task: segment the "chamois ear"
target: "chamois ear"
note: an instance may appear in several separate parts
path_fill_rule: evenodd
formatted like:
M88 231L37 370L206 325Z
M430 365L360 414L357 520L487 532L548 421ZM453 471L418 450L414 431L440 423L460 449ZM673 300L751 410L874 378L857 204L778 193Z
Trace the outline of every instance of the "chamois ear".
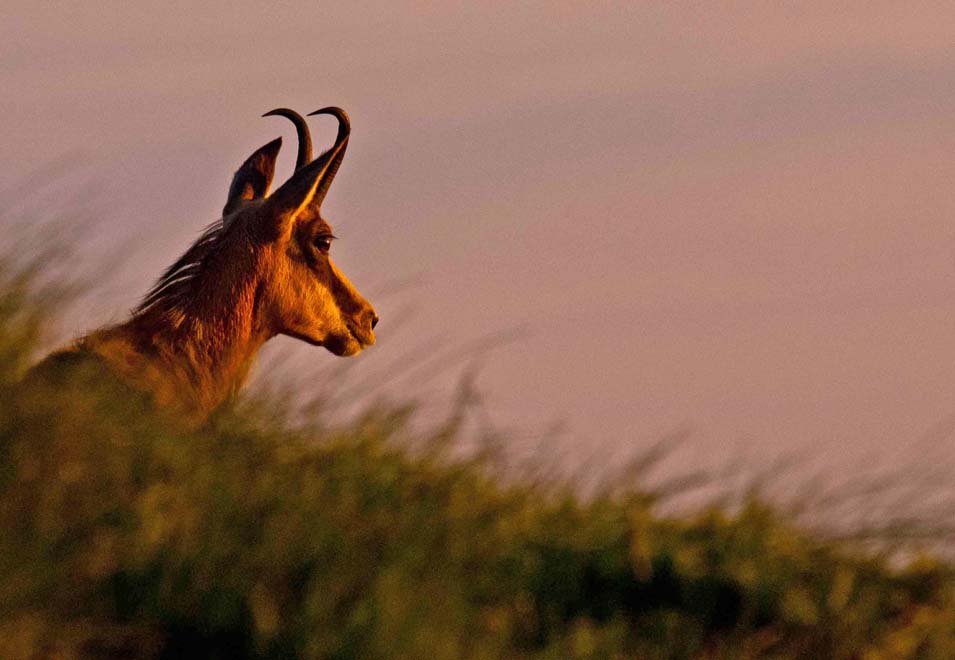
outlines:
M236 210L244 202L265 197L273 179L276 160L283 139L279 137L255 151L240 167L234 175L229 191L227 201L223 209L223 216L227 216Z

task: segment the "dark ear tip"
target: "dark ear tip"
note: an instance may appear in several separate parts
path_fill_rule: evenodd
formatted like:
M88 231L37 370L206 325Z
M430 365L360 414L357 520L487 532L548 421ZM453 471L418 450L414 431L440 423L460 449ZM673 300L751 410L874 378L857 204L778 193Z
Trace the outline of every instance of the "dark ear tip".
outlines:
M258 148L250 158L250 160L264 158L274 162L277 158L282 144L282 139L281 136Z

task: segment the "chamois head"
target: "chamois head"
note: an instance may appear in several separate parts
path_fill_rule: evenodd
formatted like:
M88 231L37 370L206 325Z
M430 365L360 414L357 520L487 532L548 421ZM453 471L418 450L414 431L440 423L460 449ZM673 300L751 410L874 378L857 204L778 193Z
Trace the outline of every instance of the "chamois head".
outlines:
M329 254L334 237L331 226L321 215L321 205L344 156L350 133L349 119L342 109L328 106L309 115L328 114L337 118L339 125L334 146L315 160L311 160L311 141L307 125L302 117L293 111L281 108L266 114L286 116L296 125L299 141L296 170L292 177L270 196L265 196L273 172L278 146L273 142L256 152L236 173L223 214L231 222L246 222L253 234L270 253L270 273L262 282L261 301L268 313L272 332L289 335L326 348L337 356L353 355L375 342L373 330L379 319L375 311L334 264Z
M370 304L361 296L328 256L334 238L330 224L321 216L321 205L343 158L350 134L350 122L344 110L328 106L310 114L332 115L340 122L334 146L317 158L311 159L311 141L305 120L293 111L281 108L266 114L286 116L294 122L300 139L295 173L272 194L268 194L281 141L281 137L256 150L235 173L221 217L179 261L169 268L138 309L146 317L158 312L164 324L195 323L200 331L227 330L219 319L222 313L238 312L237 316L249 320L236 330L266 339L282 333L325 348L338 356L351 356L375 342L373 329L379 318Z

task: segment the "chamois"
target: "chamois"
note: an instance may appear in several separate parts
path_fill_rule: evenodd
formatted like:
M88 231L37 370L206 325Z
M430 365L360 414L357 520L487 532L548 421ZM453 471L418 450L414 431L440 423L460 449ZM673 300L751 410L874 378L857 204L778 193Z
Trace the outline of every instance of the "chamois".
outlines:
M325 348L337 356L352 356L373 343L377 314L329 258L333 237L331 225L321 216L320 207L344 157L350 134L349 116L339 107L326 107L309 114L334 116L339 122L335 145L312 161L310 133L304 117L283 107L265 114L283 116L293 121L299 141L295 173L269 196L281 136L256 150L234 174L221 218L208 227L196 242L164 272L126 322L93 331L66 349L53 353L34 368L30 376L42 378L44 373L61 373L64 367L86 365L112 374L120 383L146 395L154 408L171 411L191 424L199 424L242 386L256 352L269 339L282 333Z

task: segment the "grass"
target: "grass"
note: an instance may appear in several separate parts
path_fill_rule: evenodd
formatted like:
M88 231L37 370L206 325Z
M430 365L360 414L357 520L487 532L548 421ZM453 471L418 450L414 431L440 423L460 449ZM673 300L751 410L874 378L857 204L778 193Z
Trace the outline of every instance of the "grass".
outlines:
M467 658L955 658L955 577L949 562L926 555L881 553L798 526L789 515L752 494L731 506L715 503L689 513L664 515L657 506L662 492L637 485L598 489L584 498L573 484L501 473L485 453L466 458L453 450L461 435L460 411L450 410L447 422L422 432L410 407L374 405L345 422L329 423L321 406L306 415L288 415L265 394L251 395L198 431L181 431L154 416L137 396L101 378L75 374L57 386L27 390L19 380L44 343L56 280L8 261L0 281L0 658L400 658L437 660Z

